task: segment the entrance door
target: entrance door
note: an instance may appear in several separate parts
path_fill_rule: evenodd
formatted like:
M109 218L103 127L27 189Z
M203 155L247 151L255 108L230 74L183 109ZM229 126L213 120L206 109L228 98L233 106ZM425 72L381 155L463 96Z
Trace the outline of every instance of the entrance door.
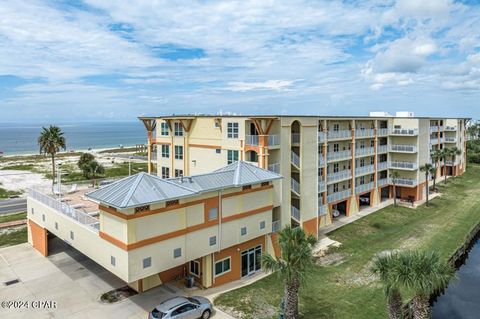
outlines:
M243 277L252 274L261 269L261 257L262 247L260 246L256 246L258 247L252 248L241 253L241 276Z

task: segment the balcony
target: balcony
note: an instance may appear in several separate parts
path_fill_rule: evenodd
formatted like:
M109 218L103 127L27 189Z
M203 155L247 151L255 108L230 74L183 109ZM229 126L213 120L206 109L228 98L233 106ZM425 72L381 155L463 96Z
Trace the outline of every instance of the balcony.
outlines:
M296 166L299 168L300 166L300 157L293 151L291 151L291 162Z
M294 179L292 177L291 180L291 189L298 194L300 194L300 183Z
M278 232L281 228L281 221L279 220L275 220L277 221L272 221L272 232Z
M445 129L443 130L448 131L457 131L457 126L445 126Z
M386 161L384 162L377 162L377 171L385 170L388 169L388 162Z
M320 193L325 191L326 185L325 181L320 179L322 178L322 176L319 176L318 185L318 192Z
M418 134L418 129L393 129L390 133L390 135L403 136L417 136Z
M71 206L65 202L62 202L39 191L35 189L31 188L28 191L28 196L53 209L57 213L68 217L74 221L80 224L87 226L88 229L97 233L99 232L100 224L98 220L88 214L78 210Z
M444 139L445 143L455 143L457 142L457 138L455 137L445 137Z
M417 163L413 162L399 161L392 161L389 166L391 167L389 168L399 169L412 170L416 170L418 167Z
M318 217L327 215L328 211L328 205L321 205L319 202L318 209Z
M375 132L374 129L356 129L355 132L355 137L358 138L368 138L373 137L375 136Z
M246 135L245 138L245 144L247 145L254 146L258 146L259 144L259 135ZM280 136L278 135L268 135L268 145L271 146L276 146L280 145Z
M292 144L299 144L300 142L300 133L292 133L291 136L292 140Z
M327 195L327 202L331 203L332 202L340 201L349 198L351 195L351 190L349 189L347 190L342 191L338 192L335 192L331 194Z
M327 155L327 160L330 161L334 161L350 159L352 157L352 153L351 150L343 150L345 151L332 152L328 152Z
M389 132L389 129L387 128L379 128L377 131L377 136L388 136Z
M377 182L377 187L381 187L386 185L389 184L389 179L387 178L381 178L383 179L378 179Z
M318 154L318 166L321 167L322 167L326 165L326 161L324 156L322 154Z
M439 132L439 131L443 131L443 126L430 126L430 133Z
M292 204L291 209L291 217L297 221L298 222L300 222L300 210L294 206Z
M416 153L417 151L417 146L413 145L390 145L389 151L392 152L411 153Z
M327 182L330 183L348 179L352 177L352 175L351 170L347 169L335 173L327 174Z
M413 186L417 185L417 181L416 179L398 178L394 180L396 185L399 186ZM393 183L393 180L392 181Z
M370 182L368 183L356 186L355 188L355 192L356 194L372 190L374 187L374 182Z
M280 144L280 136L278 135L268 135L268 145L271 146L279 146Z
M268 170L275 173L280 174L280 163L273 163L268 165Z
M366 147L364 148L356 148L355 152L355 156L358 157L370 156L374 154L375 152L374 147Z
M329 140L340 139L351 139L352 135L352 132L349 130L339 130L337 131L328 131L327 136Z
M388 145L378 145L377 148L377 153L387 153L388 151Z
M322 142L326 141L326 134L324 132L320 132L319 130L318 135L318 142L320 143L324 143Z
M373 165L365 165L367 166L357 167L355 169L355 175L358 176L369 174L374 172L375 168L375 166Z

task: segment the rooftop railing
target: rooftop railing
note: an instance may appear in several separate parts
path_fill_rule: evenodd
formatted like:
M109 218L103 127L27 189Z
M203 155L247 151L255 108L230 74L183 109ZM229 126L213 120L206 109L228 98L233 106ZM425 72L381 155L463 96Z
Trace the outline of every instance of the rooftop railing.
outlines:
M355 169L355 174L356 176L368 174L374 172L375 168L375 166L373 165L365 165L367 166L357 167Z
M368 191L374 188L374 182L370 182L368 183L359 185L355 187L355 193L359 193L363 192Z
M391 162L390 163L390 168L403 169L417 169L418 167L417 163L413 162L399 161L393 161Z
M338 181L348 179L352 177L352 174L350 169L346 169L335 173L327 174L327 182L329 183Z
M363 138L374 137L375 133L375 130L373 129L356 129L355 132L355 137L358 138Z
M356 157L367 156L373 155L375 152L374 147L366 147L364 148L356 148L355 151L355 155Z
M345 151L332 152L328 152L327 155L327 160L330 161L346 159L348 159L352 157L352 153L351 150L343 150Z
M327 136L329 140L336 139L350 139L352 136L352 132L349 130L340 130L336 131L334 130L332 131L328 131Z
M391 130L390 135L395 135L410 136L414 136L418 135L418 129L392 129L392 132Z
M327 202L331 203L332 202L339 201L345 199L346 199L351 196L351 190L349 189L343 191L331 193L332 194L327 195Z
M417 147L414 145L390 145L390 149L389 147L390 152L402 152L413 153L417 152Z

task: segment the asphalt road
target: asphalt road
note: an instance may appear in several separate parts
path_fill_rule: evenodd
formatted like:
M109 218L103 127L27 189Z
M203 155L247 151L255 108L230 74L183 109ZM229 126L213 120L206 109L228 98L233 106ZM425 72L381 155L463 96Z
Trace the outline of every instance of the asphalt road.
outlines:
M17 199L12 199L0 200L0 214L5 214L19 212L23 212L27 210L27 202L26 198L15 198Z

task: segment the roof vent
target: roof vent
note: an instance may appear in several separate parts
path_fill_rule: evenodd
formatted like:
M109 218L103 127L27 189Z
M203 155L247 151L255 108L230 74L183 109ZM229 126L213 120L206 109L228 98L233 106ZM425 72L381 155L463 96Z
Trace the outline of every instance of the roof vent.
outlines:
M188 182L191 183L193 182L192 177L188 177Z
M19 279L16 279L12 280L4 282L4 285L7 286L15 284L20 282Z

